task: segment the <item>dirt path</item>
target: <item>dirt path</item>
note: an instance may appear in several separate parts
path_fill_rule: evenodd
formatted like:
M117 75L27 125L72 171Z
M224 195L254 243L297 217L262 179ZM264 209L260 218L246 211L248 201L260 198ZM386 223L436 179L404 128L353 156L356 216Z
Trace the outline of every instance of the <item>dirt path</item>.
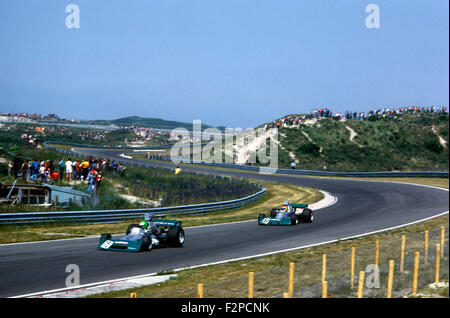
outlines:
M447 144L446 140L437 133L437 131L436 131L434 126L432 126L431 129L433 133L437 136L441 145L445 148L447 148Z
M305 131L301 130L301 131L306 138L312 143L315 144L314 142L310 137ZM323 148L319 146L319 153L322 153ZM322 157L322 154L321 155Z
M352 142L358 145L358 147L362 148L363 146L356 142L354 139L357 135L357 133L350 127L346 125L345 126L345 127L348 131L349 129L350 135L350 139L349 137L350 142Z

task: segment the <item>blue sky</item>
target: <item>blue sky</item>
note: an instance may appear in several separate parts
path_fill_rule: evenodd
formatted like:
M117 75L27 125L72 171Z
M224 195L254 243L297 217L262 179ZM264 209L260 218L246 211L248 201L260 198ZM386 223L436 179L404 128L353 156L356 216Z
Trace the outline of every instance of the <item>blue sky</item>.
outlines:
M391 0L387 1L333 0L117 0L0 0L0 112L26 112L55 113L63 117L86 119L112 119L133 115L191 122L197 118L208 124L248 128L289 113L308 112L314 107L327 106L336 111L354 110L361 111L387 106L394 107L413 105L449 105L449 0ZM367 29L365 7L372 2L380 7L380 29ZM64 9L72 2L80 7L80 29L68 29L65 25L67 14Z

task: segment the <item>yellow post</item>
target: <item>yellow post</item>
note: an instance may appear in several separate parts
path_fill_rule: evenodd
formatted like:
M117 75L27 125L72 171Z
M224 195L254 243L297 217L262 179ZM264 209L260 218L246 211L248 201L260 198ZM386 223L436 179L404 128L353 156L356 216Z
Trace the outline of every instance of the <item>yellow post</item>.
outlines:
M387 292L387 298L391 298L392 292L393 283L394 271L395 262L394 260L390 260L389 265L388 283Z
M253 298L254 281L254 272L250 272L249 275L249 283L248 294L248 298Z
M283 298L290 298L289 295L289 294L290 293L286 292L284 293L283 294Z
M365 273L364 271L360 271L359 274L359 278L358 289L357 296L358 298L362 298L363 294L363 290L364 284Z
M322 281L322 298L327 298L327 281Z
M403 273L404 269L404 264L405 248L406 236L404 235L402 235L401 251L400 268L400 272Z
M420 254L419 252L415 252L414 264L414 268L413 281L412 295L416 295L417 291L418 274L419 268L419 262Z
M323 259L322 274L322 282L326 280L326 254L323 254Z
M444 250L445 234L445 229L442 225L441 230L441 241L440 245L441 253L441 257L445 256L444 255Z
M198 291L197 298L203 298L203 285L204 284L200 283L198 285Z
M354 279L355 261L355 247L352 247L351 252L351 274L350 281L351 289L355 288L354 287Z
M375 257L375 265L378 266L379 264L379 242L380 241L376 240L376 244Z
M428 262L428 239L429 235L428 231L429 230L425 231L425 236L424 253L424 264L427 264Z
M435 273L435 282L438 283L439 281L440 263L440 244L436 244L436 256Z
M130 293L130 298L137 298L137 294L135 293Z
M293 294L294 278L294 268L295 264L291 262L289 268L290 268L289 275L289 284L288 289L289 295L291 298Z

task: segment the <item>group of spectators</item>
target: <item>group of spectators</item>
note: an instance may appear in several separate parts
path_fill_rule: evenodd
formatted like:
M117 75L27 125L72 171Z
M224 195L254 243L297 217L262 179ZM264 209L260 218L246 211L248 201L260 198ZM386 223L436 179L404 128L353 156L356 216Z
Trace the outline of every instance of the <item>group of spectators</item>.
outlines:
M409 107L400 108L394 109L386 108L374 110L371 110L365 113L363 112L354 112L346 111L344 115L339 114L339 119L344 118L347 120L352 120L350 119L359 120L371 119L380 120L392 120L401 122L402 120L401 114L414 113L447 113L447 107L425 107L411 106Z
M289 115L277 120L272 121L271 127L274 128L297 126L304 124L306 120L327 118L331 118L335 120L358 120L362 121L367 120L392 120L398 122L402 122L402 114L413 113L448 113L447 107L438 107L434 106L428 107L411 106L409 107L403 107L394 109L386 108L379 109L366 112L357 112L347 111L344 113L333 113L333 111L327 108L320 109L316 109L305 115Z
M126 169L121 163L117 163L108 159L96 159L91 156L89 158L81 160L73 160L69 157L66 161L63 157L60 161L55 162L54 160L40 161L38 159L28 160L22 160L19 153L14 158L12 164L12 169L16 180L20 175L23 181L29 180L34 182L51 183L57 181L86 181L89 183L88 192L95 192L101 183L102 177L102 171L120 172Z
M24 140L25 143L30 146L36 147L37 145L37 135L27 134L25 133L21 135L21 139Z

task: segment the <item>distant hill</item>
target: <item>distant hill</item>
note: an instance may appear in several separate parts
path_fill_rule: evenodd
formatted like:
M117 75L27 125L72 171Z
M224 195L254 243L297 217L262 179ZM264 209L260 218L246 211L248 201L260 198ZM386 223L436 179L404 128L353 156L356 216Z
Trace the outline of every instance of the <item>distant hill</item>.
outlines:
M135 116L131 116L127 117L121 118L114 120L100 120L90 121L90 123L106 125L129 126L138 126L152 128L167 129L171 130L177 128L185 128L188 130L192 131L193 127L192 123L181 122L177 121L172 121L156 118L150 118ZM208 128L213 126L206 125L202 123L202 129ZM217 127L220 129L222 127Z
M279 167L288 168L293 160L297 162L296 169L339 171L412 171L416 170L449 171L449 117L447 113L437 114L418 113L420 114L403 114L402 122L390 120L362 121L353 119L345 121L340 121L329 118L317 120L310 120L299 126L284 127L279 129Z

